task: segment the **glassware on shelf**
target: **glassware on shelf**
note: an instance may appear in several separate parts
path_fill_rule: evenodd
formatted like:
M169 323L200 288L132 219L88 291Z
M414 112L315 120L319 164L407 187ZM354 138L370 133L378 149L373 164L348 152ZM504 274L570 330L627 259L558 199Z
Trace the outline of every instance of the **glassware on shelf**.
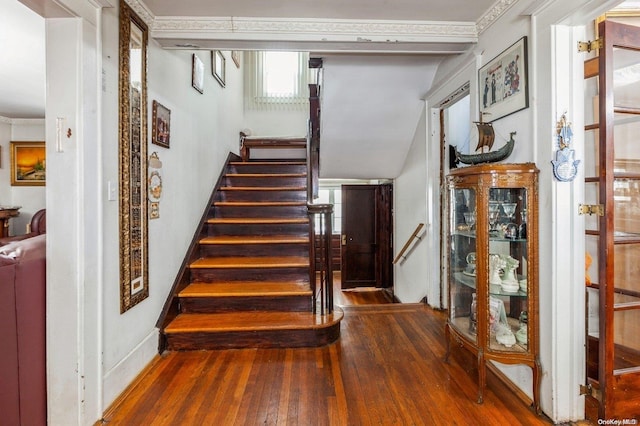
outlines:
M469 328L469 332L473 334L476 334L477 328L477 304L476 293L472 293L472 300L470 309Z
M527 344L528 324L528 315L527 311L521 311L519 318L519 328L515 334L516 340L521 344Z
M522 239L526 239L527 237L527 211L528 210L524 209L521 212L521 216L522 220L518 230L518 238Z
M465 223L469 226L469 230L472 230L476 222L476 215L475 211L473 212L466 212L464 213Z
M489 204L489 217L490 227L489 231L492 232L497 230L497 228L496 227L500 211L500 202L490 201Z
M515 213L517 204L515 203L502 203L502 208L505 214L508 218L509 220L513 220L513 217Z

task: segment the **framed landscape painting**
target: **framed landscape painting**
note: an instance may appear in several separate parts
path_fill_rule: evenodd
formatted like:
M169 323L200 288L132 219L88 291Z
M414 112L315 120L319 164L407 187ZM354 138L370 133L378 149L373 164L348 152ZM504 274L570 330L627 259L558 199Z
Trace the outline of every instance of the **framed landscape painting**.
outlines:
M45 142L16 142L12 141L10 144L11 156L11 186L44 186L46 182L46 153Z

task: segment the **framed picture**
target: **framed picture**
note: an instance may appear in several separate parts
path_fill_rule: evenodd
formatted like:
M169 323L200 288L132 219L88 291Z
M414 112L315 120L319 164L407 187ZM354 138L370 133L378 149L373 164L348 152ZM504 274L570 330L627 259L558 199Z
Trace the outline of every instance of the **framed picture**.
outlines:
M204 84L204 64L200 58L196 54L192 54L192 87L200 93L203 94Z
M46 182L46 153L45 142L14 142L10 142L11 158L11 186L44 186Z
M170 110L155 100L152 103L152 143L166 148L170 148Z
M231 54L232 59L234 63L239 70L240 67L240 52L238 51L232 51Z
M480 107L480 121L491 122L528 107L527 45L527 37L525 36L509 47L496 57L480 68L478 79Z
M221 51L216 50L211 52L212 58L212 73L214 77L219 83L223 87L225 87L226 71L226 59Z

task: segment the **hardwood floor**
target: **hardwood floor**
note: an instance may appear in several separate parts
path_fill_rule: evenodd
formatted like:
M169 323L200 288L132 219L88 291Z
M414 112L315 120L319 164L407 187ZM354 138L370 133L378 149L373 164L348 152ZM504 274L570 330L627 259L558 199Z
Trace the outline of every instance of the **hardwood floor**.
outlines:
M341 337L336 343L318 348L276 349L242 349L176 352L167 352L157 357L108 411L101 423L116 425L410 425L465 425L469 424L518 425L552 424L546 418L538 416L490 373L484 404L476 404L477 390L474 359L464 350L453 348L449 365L443 362L445 347L444 331L445 313L433 310L422 304L391 304L380 291L336 292L336 302L344 311ZM362 304L380 298L381 304Z

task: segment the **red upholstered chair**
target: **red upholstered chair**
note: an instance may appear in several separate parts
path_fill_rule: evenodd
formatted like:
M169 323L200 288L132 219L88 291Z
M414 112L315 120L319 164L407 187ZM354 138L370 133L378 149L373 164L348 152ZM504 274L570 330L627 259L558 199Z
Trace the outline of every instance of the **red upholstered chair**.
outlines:
M41 209L34 214L31 221L30 226L30 232L20 235L10 237L0 238L0 246L6 245L11 242L23 240L29 238L46 233L46 209Z

